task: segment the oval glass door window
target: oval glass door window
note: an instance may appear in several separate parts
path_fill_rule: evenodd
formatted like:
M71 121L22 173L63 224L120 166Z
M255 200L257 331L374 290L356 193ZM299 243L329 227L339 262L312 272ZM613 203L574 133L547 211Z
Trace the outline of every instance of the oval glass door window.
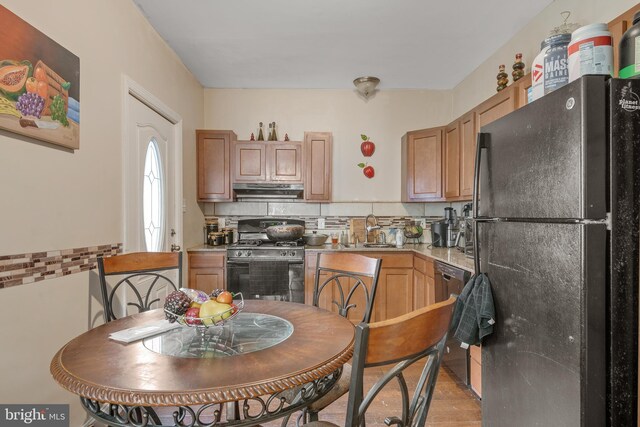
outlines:
M161 250L163 245L164 227L164 205L163 201L164 187L164 180L162 174L162 167L158 147L156 140L152 138L147 147L144 166L143 189L143 216L144 238L146 250L150 252L157 252Z

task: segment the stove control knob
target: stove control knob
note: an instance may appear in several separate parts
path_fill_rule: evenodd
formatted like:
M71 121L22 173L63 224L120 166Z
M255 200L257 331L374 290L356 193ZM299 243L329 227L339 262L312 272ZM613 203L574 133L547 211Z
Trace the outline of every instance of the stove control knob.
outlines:
M242 256L242 252L240 251L236 251L235 254L235 256L239 257Z
M294 257L296 255L294 251L290 251L292 252L289 252L289 256Z
M286 251L282 251L280 254L280 256L286 256L287 254L287 252Z
M250 251L246 251L245 256L249 257L250 256L252 255L252 251L248 250Z

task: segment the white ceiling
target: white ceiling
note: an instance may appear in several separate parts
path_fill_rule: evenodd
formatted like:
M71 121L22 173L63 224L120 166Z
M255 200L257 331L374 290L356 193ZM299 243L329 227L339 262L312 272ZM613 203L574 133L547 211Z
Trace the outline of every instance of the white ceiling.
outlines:
M214 88L352 88L353 78L370 74L381 79L380 88L451 89L522 28L553 0L520 1L486 0L242 0L134 0L150 22L204 86Z

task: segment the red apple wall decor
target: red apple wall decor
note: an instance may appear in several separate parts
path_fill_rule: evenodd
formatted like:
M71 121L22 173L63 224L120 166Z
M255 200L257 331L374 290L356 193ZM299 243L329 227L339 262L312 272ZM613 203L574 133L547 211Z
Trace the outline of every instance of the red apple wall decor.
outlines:
M362 134L361 133L361 138L363 141L361 144L361 150L362 154L366 157L371 157L372 155L375 151L375 144L371 141L369 139L366 135Z
M374 177L375 173L374 168L370 165L368 165L364 163L359 163L358 166L359 167L363 169L363 173L366 177L370 179Z

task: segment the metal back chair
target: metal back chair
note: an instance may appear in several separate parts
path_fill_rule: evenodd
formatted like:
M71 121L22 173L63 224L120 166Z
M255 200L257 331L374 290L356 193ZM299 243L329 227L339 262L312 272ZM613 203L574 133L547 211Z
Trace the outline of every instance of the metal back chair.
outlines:
M381 260L356 254L344 253L318 253L313 298L313 306L320 306L321 297L325 299L325 306L332 304L337 308L338 314L344 317L348 317L357 322L369 322L371 318L381 264Z
M157 303L160 299L155 297L155 293L162 286L167 286L172 290L176 290L182 287L182 252L141 252L139 253L132 253L105 258L101 257L97 260L104 311L105 322L109 322L118 318L113 312L113 306L116 295L121 296L126 293L127 306L136 307L139 313L150 310L153 304ZM107 276L123 276L111 288L107 282ZM174 278L167 274L171 270L177 271L177 286Z
M346 317L355 322L370 322L372 314L382 260L356 254L344 253L318 253L317 264L313 297L313 306L335 307L341 316ZM351 364L347 363L336 374L341 376L329 392L308 407L304 416L313 421L317 421L319 417L319 412L348 392L351 375Z
M456 299L453 295L446 301L440 302L393 319L369 324L361 323L356 328L353 362L345 426L352 427L364 426L367 409L371 406L380 391L396 381L400 389L401 405L397 408L389 407L390 415L383 420L386 425L421 427L425 425L443 354L448 331ZM365 368L392 365L365 394L363 384ZM417 384L411 394L402 372L417 363L422 363L422 370ZM306 424L307 427L331 426L335 424L321 421Z

